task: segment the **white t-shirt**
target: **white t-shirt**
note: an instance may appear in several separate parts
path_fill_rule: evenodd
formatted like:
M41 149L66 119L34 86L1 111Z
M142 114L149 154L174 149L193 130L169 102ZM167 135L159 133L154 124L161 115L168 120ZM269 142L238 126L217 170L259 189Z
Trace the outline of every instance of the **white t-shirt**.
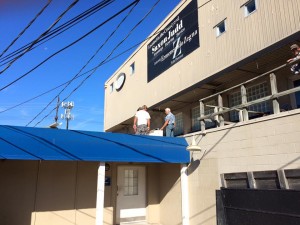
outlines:
M135 117L137 117L137 125L141 125L143 124L147 125L147 120L151 118L149 114L149 113L144 110L140 110L136 112Z

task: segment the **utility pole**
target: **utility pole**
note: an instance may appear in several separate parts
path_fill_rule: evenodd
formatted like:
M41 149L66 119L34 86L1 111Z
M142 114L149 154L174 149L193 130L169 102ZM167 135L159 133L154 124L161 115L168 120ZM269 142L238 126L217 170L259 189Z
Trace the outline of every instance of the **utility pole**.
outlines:
M58 116L59 102L60 100L58 95L57 97L57 101L56 110L56 114L54 120L55 122L48 126L51 128L58 128L58 126L59 126L63 123L59 123L57 122L58 120Z
M55 123L57 123L58 119L58 111L60 99L58 95L57 97L57 101L56 110Z
M66 121L66 128L68 131L69 124L69 120L74 119L74 117L75 116L71 115L71 110L74 106L74 102L70 101L72 102L62 102L62 106L65 110L65 113L63 114L61 114L61 118L64 119L66 119L67 123Z

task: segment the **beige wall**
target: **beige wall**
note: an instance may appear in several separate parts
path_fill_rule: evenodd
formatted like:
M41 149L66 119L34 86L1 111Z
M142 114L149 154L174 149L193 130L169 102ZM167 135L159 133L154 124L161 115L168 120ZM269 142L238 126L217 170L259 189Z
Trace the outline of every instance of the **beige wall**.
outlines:
M275 0L258 0L258 9L250 16L244 18L244 12L242 6L247 0L232 1L214 0L210 1L198 0L199 33L200 35L200 47L192 53L170 68L152 81L147 84L147 53L146 49L147 43L140 49L135 52L135 55L123 64L106 82L105 97L105 120L104 129L107 130L116 125L132 117L136 111L137 107L144 104L151 106L185 89L218 72L281 40L286 37L299 31L300 17L300 2L297 0L277 0L275 5ZM115 81L117 75L122 72L126 72L127 76L124 86L119 92L114 91L110 94L110 84ZM217 38L213 27L226 18L227 31ZM135 73L130 76L130 65L135 62Z
M160 205L160 196L159 192L160 188L160 180L158 176L159 176L160 173L159 166L160 165L154 164L147 166L147 194L147 218L146 218L148 223L159 223L160 219L160 211L159 213Z
M10 161L2 160L0 163L0 178L1 182L0 189L1 200L0 209L0 224L11 225L48 225L56 224L63 225L71 224L84 225L95 224L97 180L97 172L99 163L84 162L80 162L36 161ZM112 207L107 207L104 211L106 224L112 224Z
M74 224L79 225L95 225L96 217L97 174L99 163L87 162L43 161L25 161L3 160L0 163L0 181L1 179L0 192L1 201L0 208L0 224L7 225L55 225L53 224L66 225ZM147 209L147 221L152 224L180 224L181 214L180 169L180 165L176 164L144 164L147 169L147 201L146 205ZM117 166L125 164L110 163L110 170L106 172L106 176L111 176L111 186L105 186L104 213L104 225L114 225L117 187L116 185L117 177ZM176 215L172 215L175 211Z
M182 223L181 210L181 194L180 171L180 165L168 164L162 164L160 167L160 224L165 225L178 225Z
M206 151L204 158L201 159L203 153L193 152L194 161L189 167L189 189L190 211L190 224L212 225L216 225L216 205L215 191L221 187L220 174L226 173L258 171L285 169L294 169L300 167L300 129L299 125L300 121L300 109L292 111L286 112L253 120L219 128L208 130L206 135L201 139L199 144L204 151ZM191 136L187 139L191 142Z

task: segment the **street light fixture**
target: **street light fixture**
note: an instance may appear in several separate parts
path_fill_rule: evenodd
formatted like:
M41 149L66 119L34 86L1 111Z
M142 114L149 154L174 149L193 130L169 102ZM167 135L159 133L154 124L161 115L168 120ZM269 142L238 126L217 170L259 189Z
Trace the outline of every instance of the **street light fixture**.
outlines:
M185 149L188 151L202 151L201 147L197 145L195 138L195 137L193 134L192 141L191 145L190 145Z

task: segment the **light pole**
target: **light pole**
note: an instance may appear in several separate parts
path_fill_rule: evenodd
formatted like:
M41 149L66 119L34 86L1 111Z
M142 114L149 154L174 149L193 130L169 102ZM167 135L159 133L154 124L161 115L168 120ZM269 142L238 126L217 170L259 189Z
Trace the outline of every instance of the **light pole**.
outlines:
M66 121L66 128L68 131L69 124L69 120L74 119L74 117L75 116L71 115L71 110L74 106L74 102L70 101L72 102L62 102L62 106L65 110L65 113L63 114L61 114L61 118L64 119L66 119L67 123Z

